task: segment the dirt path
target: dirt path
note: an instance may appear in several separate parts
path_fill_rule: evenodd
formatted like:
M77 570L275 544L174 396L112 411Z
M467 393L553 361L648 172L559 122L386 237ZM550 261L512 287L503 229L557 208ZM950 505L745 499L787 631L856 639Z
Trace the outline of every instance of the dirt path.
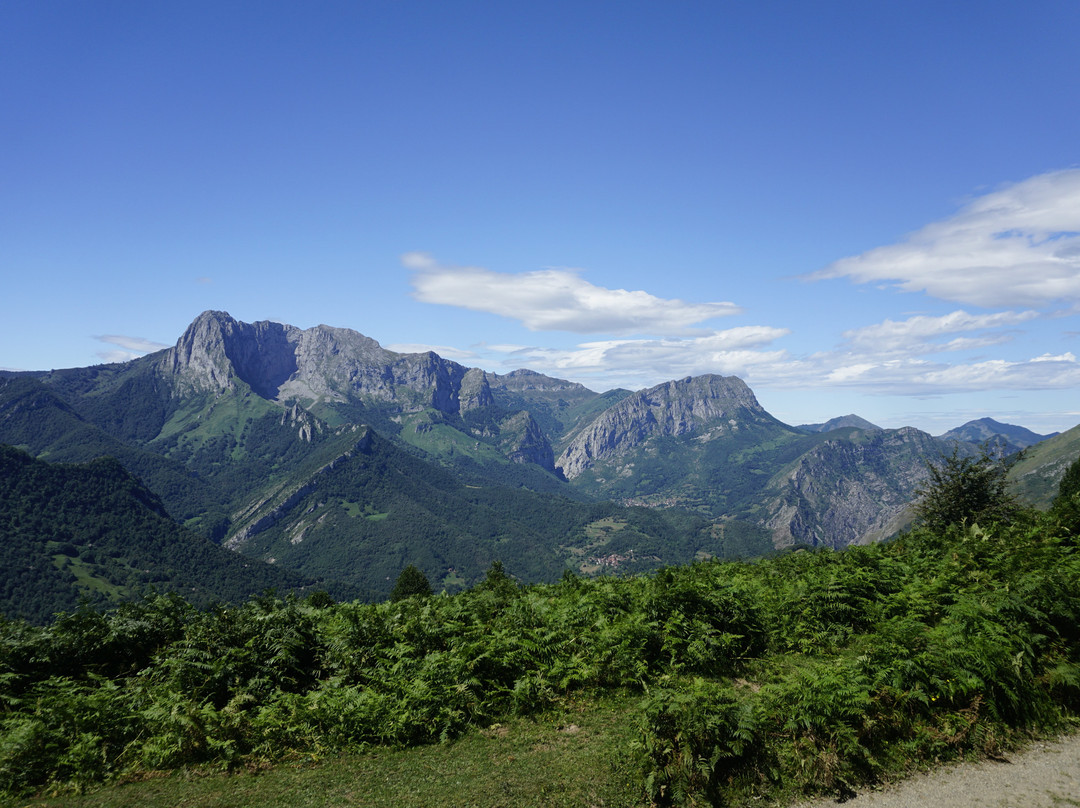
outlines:
M843 803L844 808L1003 808L1061 808L1080 805L1080 735L1072 735L1057 740L1041 741L1024 750L1008 755L1007 762L988 761L951 766L935 772L919 775L896 785L872 792L863 792ZM791 808L822 808L838 804L834 799L797 804Z

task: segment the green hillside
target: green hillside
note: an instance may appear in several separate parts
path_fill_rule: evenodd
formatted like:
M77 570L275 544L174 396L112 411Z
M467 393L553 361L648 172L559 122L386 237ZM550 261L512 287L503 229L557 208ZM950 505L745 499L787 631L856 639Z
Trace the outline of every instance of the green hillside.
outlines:
M421 569L438 589L456 591L479 580L493 561L502 560L524 581L554 581L567 569L580 573L616 572L626 574L711 556L761 554L771 548L762 536L755 545L752 531L733 529L728 540L707 520L689 513L620 507L609 503L591 503L521 487L468 484L450 471L412 455L369 430L342 458L305 481L297 491L286 487L248 516L246 524L266 523L263 529L235 534L231 541L240 551L321 577L335 577L385 597L398 571L410 563Z
M470 591L369 604L258 597L237 608L193 609L178 598L151 598L105 614L82 610L41 628L0 621L0 792L24 798L41 789L67 794L106 781L149 781L123 792L149 802L214 804L227 792L231 804L282 803L281 789L312 781L298 772L321 762L324 782L338 795L344 771L356 773L349 791L371 782L373 805L404 804L421 794L429 805L559 804L563 789L583 803L664 806L771 804L815 795L838 798L930 765L965 757L1000 756L1033 734L1069 727L1080 711L1080 561L1075 483L1066 509L1014 512L1006 523L915 530L892 542L835 551L798 551L754 563L707 561L628 578L564 576L560 583L520 587L498 564ZM196 788L164 771L257 771L280 763L261 786L248 779L208 780ZM494 786L490 794L471 791L473 781ZM440 752L451 749L454 772ZM368 749L388 750L358 759Z
M413 405L407 414L392 418L372 400L359 398L314 410L335 415L333 423L295 405L269 401L237 377L226 390L170 395L149 358L132 363L9 377L0 382L0 442L14 443L43 458L80 461L108 454L145 480L167 510L187 527L244 554L308 576L343 583L381 598L389 593L398 570L409 563L420 567L441 590L457 591L478 581L493 561L503 560L524 581L554 581L568 568L580 574L630 574L705 557L746 557L771 551L766 530L734 521L716 525L700 515L626 507L599 501L538 464L512 460L514 447L528 444L531 416L512 407L528 406L555 429L593 413L595 403L621 400L625 390L606 396L525 372L497 378L495 404L481 421ZM378 432L355 418L381 424ZM362 450L357 447L362 435L371 436Z
M1068 466L1080 456L1080 426L1033 445L1026 450L1022 458L1010 471L1009 478L1023 501L1041 508L1047 508L1057 492L1058 484Z
M238 601L269 588L302 591L313 586L311 579L233 554L177 525L165 511L160 500L112 458L102 458L86 464L49 464L11 447L0 445L0 570L0 613L39 622L48 621L57 611L71 611L82 603L104 608L153 590L180 592L191 602ZM339 586L341 593L356 592Z

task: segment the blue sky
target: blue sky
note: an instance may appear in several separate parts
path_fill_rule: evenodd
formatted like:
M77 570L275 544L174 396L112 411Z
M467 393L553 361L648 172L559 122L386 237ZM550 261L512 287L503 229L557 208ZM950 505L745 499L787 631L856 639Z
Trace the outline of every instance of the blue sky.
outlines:
M37 370L124 360L172 343L202 310L223 309L239 319L350 327L395 350L427 350L499 373L523 366L603 390L711 372L743 377L771 413L790 423L816 422L853 411L885 427L915 426L935 434L984 415L1046 433L1080 424L1080 48L1080 6L1074 2L497 2L386 0L299 3L4 0L0 5L0 176L1 368Z

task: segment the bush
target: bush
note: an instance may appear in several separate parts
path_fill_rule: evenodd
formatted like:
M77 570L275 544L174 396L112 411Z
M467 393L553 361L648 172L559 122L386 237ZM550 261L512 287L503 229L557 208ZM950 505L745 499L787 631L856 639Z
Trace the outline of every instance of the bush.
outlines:
M638 746L645 775L645 790L653 804L689 806L718 804L718 788L748 761L759 741L756 721L751 706L740 702L730 687L696 677L687 687L679 689L660 689L643 702Z

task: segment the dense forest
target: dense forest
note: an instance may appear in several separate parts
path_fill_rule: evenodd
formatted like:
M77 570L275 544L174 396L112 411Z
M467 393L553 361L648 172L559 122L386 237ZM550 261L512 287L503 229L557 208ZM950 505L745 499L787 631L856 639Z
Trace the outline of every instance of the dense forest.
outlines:
M82 602L99 609L154 590L182 592L193 604L205 605L213 601L241 601L268 588L300 592L313 588L315 582L298 574L237 555L178 525L166 512L159 498L112 458L101 458L85 464L49 464L11 447L0 445L0 570L0 613L44 624L58 611L72 611ZM334 594L355 596L359 591L337 583Z
M394 599L379 603L337 602L324 593L280 597L267 593L236 606L195 607L177 595L153 596L103 614L84 606L41 628L19 621L0 622L0 790L8 794L71 789L133 773L187 766L219 768L369 747L445 743L510 716L540 716L572 697L621 699L637 728L634 749L642 804L728 804L754 798L847 793L856 786L939 759L999 753L1028 733L1059 729L1076 718L1080 697L1080 460L1067 473L1054 506L1044 514L1011 503L989 461L952 458L921 500L922 526L886 543L840 550L800 550L752 563L710 560L634 577L585 579L568 574L557 584L522 586L497 562L481 583L457 595L430 595L416 567L402 575Z

